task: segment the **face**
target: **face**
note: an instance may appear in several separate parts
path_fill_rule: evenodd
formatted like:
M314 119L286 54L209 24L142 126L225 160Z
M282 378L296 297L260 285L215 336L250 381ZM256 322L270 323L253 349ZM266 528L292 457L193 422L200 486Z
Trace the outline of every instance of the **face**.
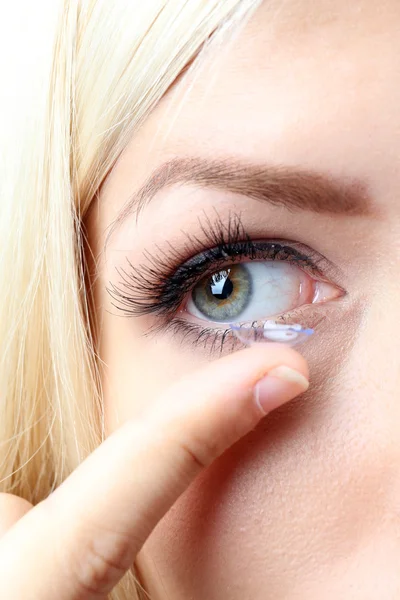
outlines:
M108 434L129 418L139 418L165 388L186 373L236 348L227 323L260 321L297 322L316 329L312 338L300 349L310 364L311 384L307 394L270 414L247 436L225 453L193 483L151 534L137 560L147 587L155 600L168 597L178 600L301 599L313 600L399 598L400 510L400 369L400 109L400 4L396 1L303 0L262 6L226 50L210 54L197 74L172 87L130 143L109 176L88 216L89 240L97 261L96 297ZM140 212L125 210L133 195Z

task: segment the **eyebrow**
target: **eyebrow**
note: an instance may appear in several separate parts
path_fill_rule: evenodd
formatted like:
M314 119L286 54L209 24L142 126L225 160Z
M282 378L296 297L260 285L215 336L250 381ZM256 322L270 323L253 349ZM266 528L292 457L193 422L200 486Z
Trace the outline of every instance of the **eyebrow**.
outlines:
M246 196L262 202L277 206L284 206L288 209L301 210L334 215L355 216L367 216L372 214L372 204L364 183L356 179L346 181L334 178L318 172L282 165L262 165L231 158L212 160L196 157L172 159L162 164L154 170L138 191L134 193L111 226L105 245L114 231L133 213L138 220L139 215L154 198L160 190L180 184L190 184Z

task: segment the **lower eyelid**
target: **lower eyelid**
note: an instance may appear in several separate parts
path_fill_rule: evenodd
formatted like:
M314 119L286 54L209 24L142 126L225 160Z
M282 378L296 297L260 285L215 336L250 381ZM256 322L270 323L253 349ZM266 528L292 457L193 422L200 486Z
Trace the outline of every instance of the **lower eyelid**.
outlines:
M229 353L244 346L234 335L227 324L215 323L197 319L178 316L169 322L164 330L166 334L170 333L174 337L178 338L179 347L187 345L191 348L199 348L200 352L204 351L207 357L215 353L220 354ZM254 321L255 326L263 326L266 320L272 320L282 324L289 324L300 323L303 327L315 329L315 334L309 343L323 343L325 332L329 333L335 323L342 318L346 308L341 301L333 300L334 301L317 304L308 304L282 315L262 320Z
M277 323L288 324L300 323L303 327L310 328L316 328L327 319L332 320L339 317L339 313L344 309L336 298L335 300L317 303L309 303L279 315L268 316L263 319L258 319L250 322L262 327L267 320L275 320ZM186 322L190 324L195 325L206 330L224 331L228 331L228 324L209 321L196 318L184 311L180 311L176 320L180 322ZM181 317L184 313L184 318Z

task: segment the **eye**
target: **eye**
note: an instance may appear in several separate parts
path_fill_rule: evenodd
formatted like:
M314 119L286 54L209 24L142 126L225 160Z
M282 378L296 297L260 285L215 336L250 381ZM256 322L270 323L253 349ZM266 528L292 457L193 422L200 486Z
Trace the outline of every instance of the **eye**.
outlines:
M215 272L200 280L193 288L182 310L199 319L220 323L229 323L239 321L254 321L260 319L265 319L282 314L305 305L326 302L342 295L342 290L335 285L312 278L302 269L293 265L282 262L264 261L252 261L232 265Z

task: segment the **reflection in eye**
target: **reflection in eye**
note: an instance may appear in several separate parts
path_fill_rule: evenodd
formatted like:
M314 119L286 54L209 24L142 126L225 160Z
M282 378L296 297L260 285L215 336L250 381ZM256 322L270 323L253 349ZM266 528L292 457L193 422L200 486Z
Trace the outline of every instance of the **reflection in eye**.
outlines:
M193 288L186 307L187 312L196 318L222 323L252 321L282 314L306 304L328 301L338 297L341 292L336 286L312 278L303 270L295 266L283 262L261 261L254 261L229 266L204 278Z

